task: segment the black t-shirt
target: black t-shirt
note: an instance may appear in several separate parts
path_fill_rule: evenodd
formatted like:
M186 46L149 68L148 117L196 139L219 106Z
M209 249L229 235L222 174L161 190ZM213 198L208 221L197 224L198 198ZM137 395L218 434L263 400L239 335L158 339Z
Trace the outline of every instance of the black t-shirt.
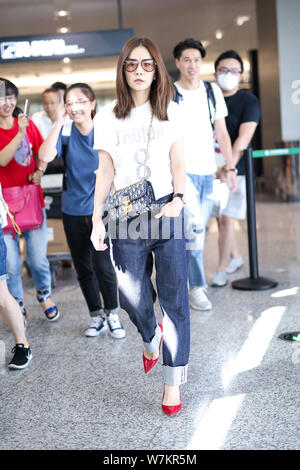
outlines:
M228 115L226 118L226 124L228 132L229 133L232 145L233 145L239 134L239 128L241 124L248 122L254 122L258 123L260 118L260 109L258 100L256 96L246 90L242 89L237 91L234 95L228 97L224 97L228 110ZM245 174L245 160L243 156L236 166L239 175ZM250 142L249 147L252 146Z

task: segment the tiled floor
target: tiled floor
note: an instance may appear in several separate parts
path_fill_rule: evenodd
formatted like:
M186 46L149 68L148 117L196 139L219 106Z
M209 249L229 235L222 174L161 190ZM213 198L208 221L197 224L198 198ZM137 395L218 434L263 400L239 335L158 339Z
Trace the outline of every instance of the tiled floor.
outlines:
M0 449L143 449L147 450L222 449L300 449L300 401L299 396L300 374L300 344L281 341L277 336L282 332L300 329L300 205L270 202L258 202L256 207L260 274L278 281L276 289L258 292L240 291L228 287L209 290L209 296L214 306L211 312L191 312L191 352L188 383L182 387L183 408L180 414L172 418L163 415L160 407L162 395L161 368L159 364L145 377L142 364L142 343L136 330L129 321L124 311L120 315L127 332L126 339L114 340L110 337L86 338L83 333L89 322L88 312L79 289L74 271L69 269L58 271L57 286L53 294L62 312L61 319L55 324L46 323L35 300L31 280L25 275L26 303L30 316L28 334L34 357L28 369L21 371L9 371L4 364L0 365L0 398L1 402ZM217 259L217 241L216 224L212 220L206 242L205 261L208 282L213 277ZM13 337L0 319L0 343L7 364L13 344ZM239 225L239 238L243 256L248 261L246 222ZM232 280L248 276L248 262L245 267L231 276Z

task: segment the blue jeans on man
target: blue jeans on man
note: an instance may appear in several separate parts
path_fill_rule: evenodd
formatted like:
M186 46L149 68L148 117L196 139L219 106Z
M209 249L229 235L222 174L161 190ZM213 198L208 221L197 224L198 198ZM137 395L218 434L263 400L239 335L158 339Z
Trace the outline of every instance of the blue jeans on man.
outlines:
M190 288L195 287L207 287L204 270L203 259L203 252L205 237L206 226L213 209L213 181L216 175L201 175L187 174L186 193L185 197L186 201L185 216L185 231L188 241L186 245L189 257L189 284Z

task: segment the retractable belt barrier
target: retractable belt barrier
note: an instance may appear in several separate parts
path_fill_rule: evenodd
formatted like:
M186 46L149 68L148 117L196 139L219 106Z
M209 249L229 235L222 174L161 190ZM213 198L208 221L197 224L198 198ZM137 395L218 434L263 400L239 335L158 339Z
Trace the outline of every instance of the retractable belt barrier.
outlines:
M252 157L255 158L265 157L280 156L289 155L300 154L300 147L296 147L292 148L281 148L277 149L260 150L252 151Z
M247 149L244 151L245 161L246 194L247 200L247 214L248 236L249 266L250 276L236 281L232 282L232 287L236 289L245 290L264 290L276 287L278 284L276 281L259 276L257 246L256 222L255 199L254 181L253 158L256 158L278 156L294 154L300 154L300 150L299 146L294 148L289 148L273 149L252 151L252 149Z

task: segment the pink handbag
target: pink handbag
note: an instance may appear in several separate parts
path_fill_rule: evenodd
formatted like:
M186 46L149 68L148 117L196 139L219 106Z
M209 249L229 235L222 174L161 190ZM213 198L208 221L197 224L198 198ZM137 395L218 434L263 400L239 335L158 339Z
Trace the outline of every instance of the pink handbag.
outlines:
M39 185L30 184L28 185L2 188L3 197L8 207L10 212L13 216L16 223L20 228L22 232L24 232L40 228L43 222L43 210L40 195ZM3 228L3 232L12 234L16 233L14 227L10 218L9 217L7 226Z

